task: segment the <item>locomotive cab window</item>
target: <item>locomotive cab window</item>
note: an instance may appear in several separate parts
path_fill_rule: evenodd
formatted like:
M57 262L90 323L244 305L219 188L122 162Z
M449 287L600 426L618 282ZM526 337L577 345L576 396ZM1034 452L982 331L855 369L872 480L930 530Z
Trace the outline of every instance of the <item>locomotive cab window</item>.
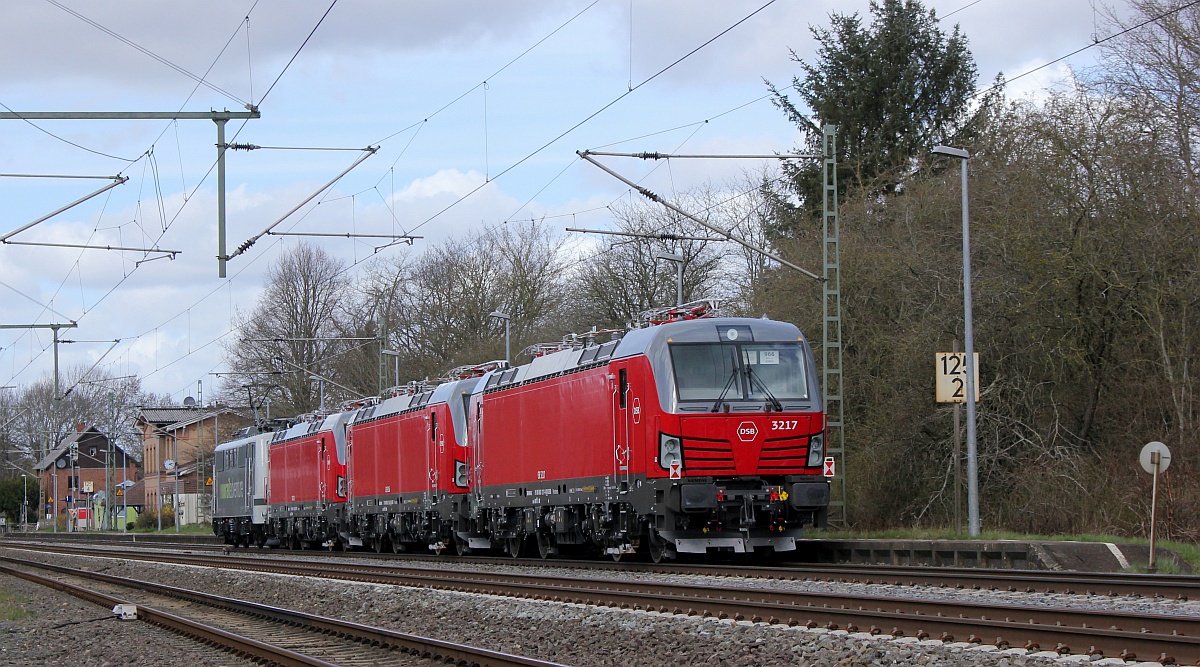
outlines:
M674 344L669 347L679 400L769 400L769 396L782 400L806 400L808 396L807 371L801 346L791 343L747 343L743 344L718 343L714 344Z

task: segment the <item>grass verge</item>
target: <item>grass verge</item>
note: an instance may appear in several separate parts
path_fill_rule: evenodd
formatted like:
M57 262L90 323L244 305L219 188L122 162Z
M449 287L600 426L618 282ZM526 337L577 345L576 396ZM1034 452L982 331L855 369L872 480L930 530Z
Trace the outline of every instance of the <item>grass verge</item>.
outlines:
M26 618L31 615L22 605L29 600L0 587L0 620L7 621L18 621Z

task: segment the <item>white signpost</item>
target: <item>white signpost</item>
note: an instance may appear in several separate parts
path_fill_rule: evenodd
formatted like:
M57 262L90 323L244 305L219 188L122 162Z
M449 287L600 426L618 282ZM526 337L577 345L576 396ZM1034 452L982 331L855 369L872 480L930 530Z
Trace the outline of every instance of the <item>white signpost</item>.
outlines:
M1162 442L1155 441L1147 444L1142 448L1139 459L1142 468L1153 476L1150 539L1150 551L1148 567L1152 572L1155 568L1156 544L1156 510L1158 481L1159 475L1167 470L1170 464L1171 456L1169 448Z
M936 403L965 403L966 391L966 354L962 352L940 352L935 354L935 383ZM975 402L979 401L980 393L979 370L979 353L973 353L973 385L975 392Z
M961 532L961 459L960 417L962 404L966 404L966 353L957 351L958 341L954 342L954 352L935 353L935 398L937 403L954 403L954 433L955 493L955 532ZM973 385L976 403L980 395L979 368L979 353L973 353ZM972 502L977 508L977 497Z

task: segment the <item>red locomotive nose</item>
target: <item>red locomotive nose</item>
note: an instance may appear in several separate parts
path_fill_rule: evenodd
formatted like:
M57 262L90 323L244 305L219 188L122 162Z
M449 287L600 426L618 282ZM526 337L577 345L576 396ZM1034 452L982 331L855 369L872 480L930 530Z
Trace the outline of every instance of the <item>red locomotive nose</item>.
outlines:
M693 476L714 475L794 474L805 474L809 437L822 422L811 414L788 415L786 419L774 417L737 418L721 415L689 415L681 417L680 424L684 468Z

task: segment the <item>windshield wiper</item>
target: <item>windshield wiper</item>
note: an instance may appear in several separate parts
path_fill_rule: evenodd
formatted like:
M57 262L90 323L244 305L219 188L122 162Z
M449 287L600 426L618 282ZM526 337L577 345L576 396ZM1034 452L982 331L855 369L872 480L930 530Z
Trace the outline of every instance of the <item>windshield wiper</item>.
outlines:
M758 379L753 372L752 367L747 366L746 370L752 392L756 384L768 400L770 405L778 412L782 412L783 408L780 402L769 389L764 382Z
M736 380L739 378L740 370L735 352L731 351L731 359L733 368L730 376L724 388L711 409L710 412L714 413L719 412L720 408L724 402L727 395L733 386Z

